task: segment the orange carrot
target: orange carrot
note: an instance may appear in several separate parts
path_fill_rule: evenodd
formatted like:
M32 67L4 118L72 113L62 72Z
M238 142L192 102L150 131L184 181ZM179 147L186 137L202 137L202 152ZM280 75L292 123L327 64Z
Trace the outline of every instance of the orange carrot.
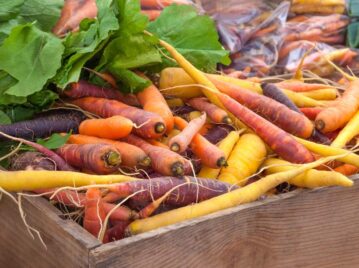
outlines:
M213 78L212 81L218 89L248 108L284 130L290 133L303 138L307 138L312 135L314 128L312 122L303 115L297 112L292 110L285 105L265 96L243 89L236 85L221 81Z
M141 0L140 3L141 3L141 7L145 9L160 9L168 6L172 4L189 4L189 2L185 0Z
M220 108L208 101L208 99L204 98L193 98L189 100L188 99L187 103L194 108L200 111L205 112L212 121L216 123L225 123L229 124L232 122L230 118L226 112Z
M83 135L93 136L102 138L113 139L119 139L128 135L131 133L133 125L132 121L124 117L118 115L104 119L88 119L82 122L79 127L79 133Z
M196 135L206 122L206 114L204 113L203 115L190 121L187 125L182 131L182 132L170 139L169 144L170 149L173 151L182 153L185 151L195 135Z
M66 0L63 9L62 9L60 18L52 30L54 34L58 36L64 36L67 32L79 30L78 29L81 21L86 18L95 18L97 15L97 6L95 0Z
M338 129L344 126L354 115L357 111L359 107L359 79L356 79L350 82L349 86L341 97L337 99L333 105L325 109L318 114L315 120L315 125L317 129L324 133L333 131Z
M331 86L325 84L305 83L301 81L291 80L287 81L283 81L276 84L279 88L285 89L297 92L303 92L321 89L331 88Z
M236 116L245 124L250 128L260 137L264 140L267 145L282 158L293 163L306 163L314 161L314 157L304 146L299 143L290 135L284 131L253 112L226 95L222 94L217 94L225 107L232 113Z
M179 176L184 175L185 170L184 169L185 163L187 160L183 158L183 157L176 153L161 147L155 146L136 136L131 134L122 140L139 147L147 153L151 159L152 168L157 172L164 175L175 176Z
M334 171L338 172L344 175L349 176L356 174L359 172L359 168L353 165L348 164L344 164L340 166L335 168Z
M71 135L67 142L71 144L106 144L113 145L118 151L121 155L121 166L133 168L137 166L138 167L146 167L150 165L151 161L147 154L143 150L138 147L128 143L106 139L103 139L89 136L81 135Z
M303 107L305 108L300 108L300 110L307 118L311 120L315 120L316 116L324 109L321 107Z
M91 188L87 190L86 195L86 203L84 213L84 218L83 225L86 230L96 237L97 237L99 233L106 216L106 214L103 206L103 202L101 199L101 193L99 189L97 188Z
M167 149L169 149L169 147L165 144L159 141L152 139L147 139L146 141L151 144L155 146L161 147Z
M91 171L97 174L109 174L115 172L118 168L121 162L121 155L114 146L99 144L86 144L82 145L72 144L66 144L55 151L66 161L66 162L75 167L80 168Z
M102 98L87 97L71 101L74 104L87 111L94 113L103 117L110 117L116 115L120 115L129 119L134 123L135 123L137 127L135 127L134 132L142 137L147 138L158 138L162 136L166 129L164 122L162 118L156 114L136 108L115 100L110 100Z
M226 161L225 157L224 152L219 149L218 147L211 143L205 138L201 134L196 134L192 140L190 146L194 154L200 159L202 164L208 167L213 168L219 168L226 165ZM175 117L175 124L179 129L183 130L189 124L185 120L179 117Z
M155 85L151 84L150 86L146 88L142 91L137 94L137 97L144 110L147 111L160 115L163 119L165 123L167 131L168 132L169 132L173 129L174 121L172 112L163 96ZM146 79L148 79L147 77L141 74L139 75L143 77Z
M141 13L145 15L149 18L150 21L156 20L160 15L161 14L161 10L156 10L152 9L150 10L141 10Z

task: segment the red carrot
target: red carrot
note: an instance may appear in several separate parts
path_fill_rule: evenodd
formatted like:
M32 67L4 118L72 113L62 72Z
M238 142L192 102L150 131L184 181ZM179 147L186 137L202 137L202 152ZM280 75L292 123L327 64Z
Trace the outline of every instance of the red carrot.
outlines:
M169 132L173 129L174 121L172 112L167 104L167 103L163 96L155 85L152 84L146 88L142 91L137 94L137 97L140 103L144 110L157 114L161 116L165 123L167 132ZM144 74L138 74L142 77L149 80Z
M104 237L103 242L104 243L108 243L114 241L119 240L125 237L125 231L130 222L128 221L117 221L115 225L107 230Z
M294 138L284 131L253 112L226 95L222 94L216 94L220 99L225 107L239 119L256 133L268 146L282 158L293 163L306 163L314 161L313 155L301 144L297 142Z
M176 153L161 147L155 146L136 136L132 134L122 140L139 147L148 154L151 159L152 168L157 172L164 175L175 176L179 176L184 175L184 165L187 160L183 158L183 157Z
M206 114L204 113L203 115L190 121L187 125L182 131L182 132L175 136L171 138L169 142L169 146L172 151L179 152L181 153L185 151L195 135L197 134L204 124L206 120Z
M59 191L53 196L54 191L58 190L56 189L37 189L39 190L34 190L32 191L38 194L46 194L45 196L48 198L52 197L51 201L52 200L53 200L68 207L82 207L84 206L86 202L86 198L84 193L77 193L76 191L68 190L63 190Z
M67 32L79 30L78 29L81 21L86 18L95 18L97 15L97 8L95 0L66 0L63 9L62 9L60 18L55 26L52 30L54 34L58 36L64 36Z
M211 143L205 138L201 134L196 134L192 140L190 146L193 152L201 161L201 163L211 168L219 168L227 164L225 158L224 152L219 149L218 147ZM178 128L182 130L186 127L188 123L183 119L179 117L175 117L175 124Z
M210 102L205 98L193 98L187 101L187 103L195 109L206 113L211 120L216 123L222 123L231 124L231 120L227 113L226 112Z
M290 109L286 106L274 100L262 95L260 95L232 84L217 80L216 78L211 80L214 84L221 92L226 94L251 110L265 118L282 129L290 133L300 137L307 138L311 136L314 128L312 122L305 117L305 116Z
M56 150L59 155L64 158L66 162L74 166L82 169L91 171L97 174L109 174L115 172L118 168L121 162L121 158L120 154L114 146L101 144L86 144L82 145L72 144L67 144Z
M196 202L200 202L225 193L239 187L215 180L190 177L185 175L184 179L180 179L171 177L164 177L154 178L150 180L140 180L132 182L119 184L110 188L110 191L117 194L118 199L126 197L141 190L145 190L131 197L131 199L145 202L150 202L154 199L158 199L164 195L169 191L173 190L163 203L176 206L185 206ZM172 189L177 186L179 188ZM111 200L114 200L113 196Z
M316 116L325 108L319 107L303 107L305 108L300 108L300 110L307 118L311 120L315 120Z
M84 216L83 225L86 230L96 237L97 237L101 229L103 223L105 219L106 215L103 205L103 201L101 199L101 193L99 189L95 188L91 188L87 190L86 195L86 203L84 212Z
M63 93L67 96L72 98L93 97L103 98L117 100L129 105L135 106L139 106L139 103L135 95L130 94L124 95L118 90L110 88L102 87L92 84L84 80L80 80L79 82L73 83L71 84L69 89L64 90Z
M139 109L114 100L109 100L101 98L88 97L80 99L74 100L71 102L83 109L99 115L103 117L110 117L116 115L120 115L129 119L136 124L137 128L133 131L142 137L147 138L157 138L161 137L166 130L165 124L162 118L156 114Z
M127 221L131 220L136 219L139 217L137 212L134 211L125 206L119 206L112 212L109 218L110 220L119 221ZM103 202L103 207L106 214L106 215L117 205L111 203Z
M138 147L131 144L119 141L116 141L108 139L103 139L89 136L81 135L71 135L67 142L71 144L107 144L115 146L118 151L121 155L121 166L128 167L132 168L137 166L140 167L146 167L150 165L151 161L147 154L143 150Z
M184 0L141 0L140 3L141 3L141 7L145 9L161 9L168 6L172 4L188 4L191 2Z

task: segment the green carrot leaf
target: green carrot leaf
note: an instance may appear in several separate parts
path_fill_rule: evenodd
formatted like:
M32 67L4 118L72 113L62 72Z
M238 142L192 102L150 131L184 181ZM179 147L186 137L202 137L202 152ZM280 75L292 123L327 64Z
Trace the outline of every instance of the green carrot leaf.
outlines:
M55 149L59 148L65 144L67 144L66 143L71 135L71 132L65 135L61 135L56 133L52 134L49 138L45 139L39 139L38 138L37 143L42 145L47 148L52 150Z

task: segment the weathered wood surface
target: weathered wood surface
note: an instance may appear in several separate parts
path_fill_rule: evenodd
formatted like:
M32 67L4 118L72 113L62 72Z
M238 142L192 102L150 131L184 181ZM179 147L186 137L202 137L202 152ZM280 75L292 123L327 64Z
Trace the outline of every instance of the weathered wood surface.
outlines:
M267 200L245 205L182 223L163 228L95 248L90 253L90 267L242 267L246 268L279 267L319 267L323 268L336 267L359 267L359 185L358 180L354 187L345 189L337 187L316 189L312 191L304 191L300 190Z
M0 267L8 268L11 267L17 268L28 267L44 268L55 267L88 267L89 250L101 244L77 224L69 220L64 220L59 217L59 212L56 208L49 204L47 200L40 198L23 198L22 205L23 209L26 214L26 219L30 226L39 231L48 249L45 249L36 236L34 241L28 233L19 215L19 210L17 206L9 197L3 196L0 202Z

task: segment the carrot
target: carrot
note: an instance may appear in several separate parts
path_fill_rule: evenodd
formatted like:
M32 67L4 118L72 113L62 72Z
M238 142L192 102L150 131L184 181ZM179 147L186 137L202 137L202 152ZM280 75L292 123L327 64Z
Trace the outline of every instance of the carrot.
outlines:
M210 129L208 131L205 135L203 135L209 142L213 144L217 144L225 138L226 138L229 133L235 129L230 125L222 124L216 124Z
M299 93L313 99L318 100L333 100L337 98L338 93L336 89L334 88L325 88L327 89L322 89L310 91Z
M137 97L141 105L145 111L148 111L157 114L161 116L165 123L167 131L168 132L172 130L174 123L174 121L172 113L163 96L159 91L155 85L152 84L146 88L142 91L137 94ZM140 76L148 80L148 78L142 74L140 74Z
M19 154L14 157L10 158L10 165L9 170L28 170L26 169L35 170L56 170L57 166L55 162L48 157L46 157L42 154L38 152L26 152Z
M183 106L185 105L182 99L178 98L172 98L170 99L166 99L167 104L170 108L174 108Z
M58 191L54 196L54 191L58 190L56 189L34 189L33 192L44 195L45 193L47 198L50 198L55 201L68 207L82 207L86 204L86 199L85 194L81 193L77 193L76 191L68 190L64 190Z
M112 227L107 230L104 236L103 243L107 243L118 240L124 238L125 232L126 227L129 225L129 221L116 221L116 224Z
M110 99L117 100L129 105L135 106L139 106L139 103L135 95L130 94L124 95L117 89L102 87L92 84L84 80L80 80L80 81L70 84L70 88L63 91L65 95L71 98L94 97Z
M334 171L342 174L346 176L350 176L358 173L359 172L359 168L353 165L348 164L344 164L340 166L339 166L334 169Z
M147 139L146 141L152 145L156 146L161 147L168 150L169 148L167 145L159 141L152 139Z
M112 212L109 218L111 219L109 220L122 221L127 221L131 220L136 219L139 217L137 212L134 211L125 206L119 206ZM104 211L106 215L117 205L105 202L102 202L103 208Z
M106 144L113 145L121 155L121 165L127 167L133 168L134 167L146 167L151 164L151 160L148 156L143 150L138 147L128 143L106 139L103 139L89 136L81 135L71 135L67 142L71 144Z
M68 186L73 187L77 187L95 184L107 184L119 182L123 182L136 180L136 179L128 176L120 175L93 175L69 171L58 171L36 170L28 170L24 171L0 171L0 187L7 191L15 192L22 191L30 191L38 189L43 189Z
M56 150L57 153L68 163L76 167L88 170L98 174L107 174L115 172L118 168L121 162L121 156L115 147L111 145L95 144L67 144Z
M345 176L337 172L329 171L325 171L319 170L311 169L295 177L288 181L288 183L299 187L310 188L314 188L328 186L339 186L348 187L352 186L353 182ZM264 166L267 167L266 174L274 174L280 172L296 169L298 165L294 165L286 161L274 158L270 158L265 161Z
M96 137L110 139L119 139L128 135L131 133L133 125L132 121L124 117L118 115L104 119L88 119L82 122L79 127L79 133L82 135L94 136Z
M71 31L78 31L80 23L83 19L87 18L91 19L97 17L97 6L95 0L66 0L63 8L62 9L60 18L52 30L53 33L58 36L62 36Z
M141 0L140 3L141 3L141 7L147 9L161 9L168 6L172 4L189 4L189 2L185 0Z
M226 162L224 152L222 151L216 146L209 142L209 141L199 134L196 134L191 141L190 146L194 154L200 159L202 164L211 168L219 168L226 165ZM187 122L183 119L179 117L175 117L175 124L179 129L183 130L187 126Z
M359 79L354 79L356 80L351 81L349 86L344 93L341 98L338 99L333 106L328 107L319 113L315 120L315 125L317 129L324 133L333 131L342 127L354 116L357 111L359 107Z
M166 129L164 122L162 118L156 114L139 109L114 100L109 100L101 98L88 97L74 100L71 102L83 109L99 115L103 117L109 117L117 115L120 115L129 119L138 126L134 130L134 132L142 137L147 138L158 138L162 136Z
M286 182L304 172L308 170L316 167L326 162L336 159L337 157L327 157L308 164L304 164L295 169L266 176L246 186L199 203L184 207L172 210L153 216L149 218L136 220L129 225L126 230L126 235L128 236L138 234L158 228L186 220L202 216L236 206L254 201L267 192L282 183Z
M257 135L253 134L244 134L239 140L235 146L228 159L228 166L223 168L222 169L218 178L218 180L237 185L242 186L246 184L249 177L255 173L265 158L267 153L266 149L265 144Z
M303 107L305 108L300 108L300 110L307 118L311 120L315 120L316 116L325 108L319 107Z
M170 139L169 144L169 146L171 150L176 152L183 153L191 142L193 138L199 131L203 126L205 124L206 118L206 114L204 113L201 117L191 120L187 125L182 131L182 132Z
M161 147L154 146L142 139L131 134L122 140L139 147L148 154L151 159L152 168L157 172L163 175L175 176L179 176L184 175L184 166L186 161L183 157L176 153Z
M101 229L103 223L105 219L106 215L103 204L103 202L101 199L101 193L99 189L97 188L91 188L87 190L86 195L86 203L84 213L83 227L90 233L96 237L97 237Z
M300 144L296 141L287 133L243 106L234 100L227 96L223 94L219 95L221 100L228 109L238 117L249 127L275 152L284 159L294 163L306 163L314 161L314 157L304 146Z
M289 108L290 109L299 113L300 113L300 111L296 105L274 84L269 84L263 83L262 82L261 87L263 91L263 95L275 100L283 104Z
M276 84L279 88L284 89L290 90L296 92L304 92L328 88L331 87L325 84L307 83L297 80L285 80L287 81L283 81Z
M315 153L322 156L343 156L337 159L339 161L359 167L359 155L356 154L350 151L343 149L316 143L296 137L294 137L297 141L304 145L306 148Z
M35 140L38 138L42 138L49 137L52 133L67 132L77 132L80 122L86 118L82 112L71 110L54 110L47 112L43 113L30 120L27 120L6 125L0 125L0 131L11 136L12 136L29 140ZM2 136L0 139L4 139Z
M339 133L330 146L342 148L351 140L357 135L359 134L359 112L356 112L355 114L345 126Z
M304 116L288 108L288 107L269 98L240 88L234 85L224 82L218 81L214 81L214 83L219 90L223 93L228 95L240 103L278 126L284 130L295 135L306 138L310 137L313 131L314 127L312 123Z
M302 14L303 13L312 13L331 14L335 14L335 13L339 14L343 14L345 11L345 5L337 5L327 6L308 4L298 4L296 5L292 5L290 11L296 13Z
M171 129L173 130L166 135L167 136L162 137L161 142L166 145L169 150L168 144L170 139L175 136L179 134L181 131L175 128L173 129Z
M200 111L205 112L212 121L216 123L222 123L231 124L231 119L229 118L227 113L223 110L219 108L215 105L211 103L205 98L193 98L189 100L188 99L187 103L194 108Z
M185 176L183 178L164 177L154 178L150 180L139 180L135 182L123 183L117 185L109 188L110 191L117 194L117 199L125 198L126 197L141 190L145 190L133 196L131 200L146 202L150 202L159 198L166 194L167 192L171 191L171 193L164 201L165 204L177 206L183 206L209 199L228 192L237 188L236 186L232 189L230 184L214 180ZM111 201L115 201L113 197Z
M145 15L149 18L150 21L154 21L155 20L160 16L161 12L161 10L158 10L151 9L147 10L141 10L141 13Z
M219 143L218 148L222 151L223 151L225 155L225 159L227 160L235 145L239 139L239 132L235 131L231 131L226 138L225 138ZM216 169L210 168L206 166L203 166L198 175L199 177L211 179L216 179L220 173L221 169Z

